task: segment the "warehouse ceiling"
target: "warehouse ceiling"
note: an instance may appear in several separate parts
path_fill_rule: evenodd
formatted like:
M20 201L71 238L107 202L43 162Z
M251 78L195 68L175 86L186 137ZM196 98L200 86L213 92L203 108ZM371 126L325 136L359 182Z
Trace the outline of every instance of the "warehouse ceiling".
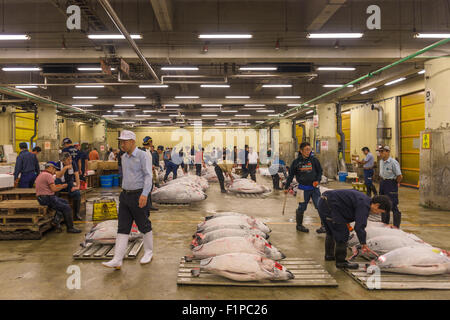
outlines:
M0 34L27 34L31 39L18 41L0 41L0 67L39 67L39 71L14 72L0 71L1 86L33 85L38 87L22 89L38 95L100 115L141 125L182 125L201 118L206 125L215 123L251 125L270 118L269 114L277 114L328 91L324 85L346 83L434 43L437 39L418 39L413 36L418 32L450 33L450 0L419 1L377 1L381 14L381 30L369 30L366 23L371 14L365 13L372 1L342 0L286 1L180 0L112 0L108 1L4 0L0 5ZM378 79L381 84L400 76L417 76L426 58L450 54L450 45L445 45L389 71L384 72ZM128 33L142 37L133 41L157 76L152 74L126 39L118 40L104 40L90 39L88 35L121 34L102 3L109 3ZM81 8L81 30L69 30L66 25L68 6L75 4ZM308 33L364 33L361 39L309 39ZM251 39L201 39L200 34L231 34L251 34ZM347 98L370 99L370 95L360 95L365 83L361 83L350 89L343 90ZM355 69L347 71L322 71L318 67L346 67ZM170 66L199 68L195 70L170 71L161 69ZM252 71L240 70L246 67L268 67L276 70ZM102 63L104 68L97 71L82 71L77 68L89 67L100 68ZM128 63L128 72L121 71L121 61ZM139 85L164 85L147 89ZM201 87L206 84L223 87ZM288 87L266 87L274 84ZM305 117L306 109L297 116ZM88 88L76 85L98 86ZM234 95L241 98L225 98Z

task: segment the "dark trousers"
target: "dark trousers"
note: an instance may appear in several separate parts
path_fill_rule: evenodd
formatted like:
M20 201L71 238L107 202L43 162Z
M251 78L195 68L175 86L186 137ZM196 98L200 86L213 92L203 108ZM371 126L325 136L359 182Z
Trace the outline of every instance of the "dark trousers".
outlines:
M314 188L313 190L302 190L303 191L304 191L304 202L300 202L298 207L298 211L302 213L307 210L307 206L311 198L316 209L318 208L318 202L321 196L319 188ZM298 192L300 191L301 193L301 190L298 190Z
M21 176L19 181L18 188L32 188L36 179L36 175L35 172L28 172L26 173L21 173Z
M248 169L245 170L245 173L243 170L242 178L247 178L250 173L250 175L252 180L256 182L256 170L257 164L248 164Z
M377 191L374 185L373 184L373 180L374 170L372 169L364 169L364 182L366 186L366 193L370 198L373 190L374 195L377 195Z
M59 198L54 195L50 196L38 196L37 198L39 203L42 205L48 206L50 208L56 210L56 214L58 215L62 215L66 224L67 228L71 229L73 226L72 210L67 201L63 199Z
M202 164L195 164L196 170L196 174L197 176L201 176L201 174Z
M144 234L152 231L152 225L149 219L150 213L150 205L149 200L144 208L139 208L139 199L142 192L128 193L122 191L119 197L119 203L118 226L118 233L129 235L134 220L138 227L139 231Z
M178 165L174 164L173 162L169 161L167 164L166 168L166 172L164 177L164 181L166 181L168 177L168 176L172 171L173 175L173 179L176 179L177 177L177 173Z
M398 198L398 185L396 180L385 180L383 179L380 183L380 195L385 195L389 197L392 203L393 220L393 225L398 228L400 227L401 219L401 213L398 208L399 199ZM390 212L382 214L382 222L388 224L390 220Z
M67 192L70 199L71 199L73 207L73 213L74 217L78 216L80 211L81 203L81 194L79 190L76 190L72 192L71 190L73 187L73 183L69 182L67 188L60 190L60 192ZM64 183L59 178L55 179L55 184L59 185Z
M325 199L320 198L318 202L318 206L317 207L322 224L325 228L326 234L332 236L336 242L344 243L348 242L349 235L349 231L347 225L342 223L335 223L331 217L331 213L327 203Z
M273 183L273 187L274 189L278 189L280 188L279 184L280 178L278 174L279 173L275 173L277 174L271 175Z
M215 165L215 172L218 178L220 184L221 190L225 190L224 182L225 180L224 176L223 171L218 165Z

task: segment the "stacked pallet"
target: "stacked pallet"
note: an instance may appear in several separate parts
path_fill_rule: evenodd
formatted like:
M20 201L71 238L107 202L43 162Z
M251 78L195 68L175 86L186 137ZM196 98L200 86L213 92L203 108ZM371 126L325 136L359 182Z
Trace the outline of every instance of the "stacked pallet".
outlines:
M0 239L5 240L36 239L41 239L44 232L48 230L52 227L51 222L54 215L54 211L46 207L41 205L35 200L5 200L0 202Z

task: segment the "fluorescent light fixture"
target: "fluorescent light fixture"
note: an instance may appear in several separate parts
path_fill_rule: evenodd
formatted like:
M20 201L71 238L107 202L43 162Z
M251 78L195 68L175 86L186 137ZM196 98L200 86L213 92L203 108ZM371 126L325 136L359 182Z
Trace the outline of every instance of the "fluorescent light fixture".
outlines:
M122 124L133 124L136 122L132 121L126 121L122 122Z
M222 107L222 104L203 104L200 106L205 107Z
M134 104L114 104L114 107L133 107L136 105Z
M290 84L266 84L261 86L264 88L289 88L293 86Z
M41 68L37 67L5 67L1 69L4 71L16 72L21 71L41 71Z
M302 97L300 96L276 96L277 99L299 99Z
M106 117L118 117L118 115L108 114L102 116Z
M248 99L251 97L249 96L227 96L224 98L229 99Z
M80 71L102 71L102 68L100 67L78 67L77 70ZM116 70L116 68L111 68L112 71Z
M278 116L278 114L270 114L267 116L273 117Z
M108 40L125 39L125 36L121 34L91 34L87 36L89 39L98 40ZM142 39L142 36L138 34L130 34L130 37L133 39Z
M255 112L264 113L272 113L276 111L274 110L258 110Z
M318 67L319 68L316 70L322 71L353 71L357 69L353 67Z
M434 38L441 39L450 38L450 33L417 33L415 36L415 38Z
M239 111L235 110L221 110L222 113L236 113Z
M216 123L213 125L218 126L227 126L227 124L225 123Z
M235 115L235 117L249 117L252 115L246 114L239 114Z
M155 119L158 121L171 121L171 119L166 119L160 118L162 119Z
M199 99L199 96L175 96L175 99Z
M145 113L158 112L156 110L143 110L144 114Z
M288 107L297 107L301 106L301 104L287 104Z
M363 95L374 91L378 89L376 88L371 88L371 89L364 91L361 92L362 95L363 93Z
M240 109L243 110L260 110L265 108L257 107L247 107L245 108Z
M98 97L94 96L74 96L71 98L76 99L98 99Z
M419 74L424 74L425 72L425 70L422 70L417 73Z
M172 67L168 66L166 67L162 67L161 70L168 71L197 71L200 69L197 67L185 67L177 66L179 67L174 66Z
M143 114L145 115L141 114L135 115L137 117L151 117L151 115L147 115Z
M201 39L248 39L252 38L252 35L250 34L200 34L199 37Z
M94 105L90 104L73 104L72 107L91 107Z
M114 110L113 112L123 113L126 111L124 110Z
M104 88L104 85L76 85L75 88Z
M146 97L144 96L122 96L121 99L146 99Z
M9 34L11 35L5 34L0 34L0 40L6 40L4 41L15 40L30 40L30 36L28 35L22 34L24 35L18 35L20 34L15 35Z
M254 121L257 123L264 123L266 121Z
M162 106L167 107L178 107L181 105L177 104L165 104Z
M387 86L403 81L407 79L403 77L392 81L385 84L385 86Z
M219 122L222 121L229 121L232 119L228 118L219 118L215 120Z
M244 71L275 71L279 68L275 67L240 67L239 70Z
M148 124L161 124L161 122L159 121L149 121Z
M314 112L313 110L310 110L306 112L306 114L310 114Z
M314 39L350 39L361 38L363 37L363 33L311 33L307 35L307 38Z
M345 85L337 84L327 84L322 86L325 88L337 88L342 87ZM349 85L346 87L353 87L353 85Z
M203 114L200 116L205 117L216 117L219 115L215 114Z
M264 107L267 105L263 104L246 104L243 106L248 107Z
M19 86L15 86L15 88L22 89L31 89L38 88L38 86L28 85L17 85Z
M199 87L206 88L230 88L230 85L224 84L203 84Z
M139 85L139 88L168 88L168 85L158 84L153 84L149 85Z

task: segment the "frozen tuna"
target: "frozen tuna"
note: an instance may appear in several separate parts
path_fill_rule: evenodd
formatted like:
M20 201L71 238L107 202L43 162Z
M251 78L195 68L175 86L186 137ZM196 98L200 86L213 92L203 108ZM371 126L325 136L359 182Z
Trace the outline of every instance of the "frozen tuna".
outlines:
M257 228L267 234L271 232L270 228L265 224L257 219L246 216L224 216L205 221L201 223L197 226L197 232L203 232L203 230L213 226L230 225L246 225L250 227Z
M257 236L249 236L245 237L230 237L222 238L197 246L192 249L193 257L196 259L201 259L229 253L246 253L255 254L275 260L284 259L286 256L275 247L262 238Z
M161 203L189 203L201 201L207 198L206 194L205 194L198 185L198 187L181 184L170 184L154 190L151 195L154 202Z
M242 237L253 236L260 237L263 239L267 239L267 235L258 229L219 229L213 232L205 233L196 233L193 238L191 245L193 247L206 243L222 238L231 237Z
M200 261L200 269L212 274L216 274L235 281L252 281L275 280L284 281L294 279L294 274L277 262L259 255L244 253L230 253L204 259ZM192 274L199 276L199 269L192 270Z
M80 245L84 246L88 243L114 244L116 239L118 227L118 220L107 220L97 224L93 226L91 230L86 234L84 243ZM143 236L139 231L137 225L133 222L131 231L129 237L130 241Z
M368 226L365 230L367 235L366 236L367 241L373 238L383 236L391 236L403 238L407 238L421 244L425 243L425 242L412 233L405 232L399 229L393 228L376 226L372 227L373 226ZM359 244L359 241L357 237L355 232L353 231L350 239L347 244L352 247Z
M270 189L251 180L247 179L236 179L230 184L228 189L230 192L239 193L264 193L270 191Z

